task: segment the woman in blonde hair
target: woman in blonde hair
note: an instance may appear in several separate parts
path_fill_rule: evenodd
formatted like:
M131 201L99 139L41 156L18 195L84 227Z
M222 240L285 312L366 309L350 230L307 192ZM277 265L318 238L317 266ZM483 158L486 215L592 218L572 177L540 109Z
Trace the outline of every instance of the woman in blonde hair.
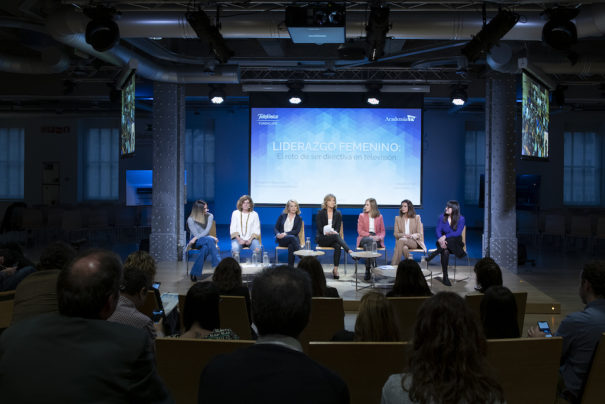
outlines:
M358 315L356 319L354 341L376 342L385 341L389 342L400 340L400 334L391 304L388 300L382 293L374 291L370 291L361 298Z
M365 202L362 213L359 214L357 229L358 230L357 245L367 251L371 249L372 243L376 241L377 247L383 247L383 245L385 234L385 230L383 218L378 209L376 200L373 198L368 198ZM370 280L371 276L370 270L371 266L375 266L376 259L365 259L365 265L366 269L365 274L365 281Z
M211 257L212 266L216 267L220 260L217 247L218 239L209 234L214 220L213 215L208 210L206 201L198 200L194 202L189 218L187 220L187 225L192 236L188 244L192 248L199 249L200 253L193 266L190 273L190 277L193 282L197 281L197 277L201 276L204 263L207 257Z
M339 279L338 268L340 259L341 245L347 253L351 253L351 250L345 241L340 236L340 231L342 223L342 216L336 207L336 197L332 194L327 194L324 198L321 209L316 216L316 229L317 227L316 243L322 247L330 247L334 248L334 264L333 275L334 279Z
M295 257L294 252L300 249L300 241L298 235L302 226L302 220L300 216L300 211L298 202L294 200L289 200L284 210L277 220L274 230L276 241L280 247L288 247L288 266L294 266Z
M232 214L230 226L231 245L233 252L239 252L242 247L250 247L252 251L260 249L260 222L258 214L254 210L254 204L250 196L244 195L239 198L237 205L237 209Z

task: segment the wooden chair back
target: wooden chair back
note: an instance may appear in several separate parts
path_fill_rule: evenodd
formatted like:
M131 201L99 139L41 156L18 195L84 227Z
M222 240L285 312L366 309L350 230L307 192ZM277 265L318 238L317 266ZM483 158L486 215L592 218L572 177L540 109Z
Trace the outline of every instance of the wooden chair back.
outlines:
M302 249L303 247L304 249L306 243L305 236L304 222L305 221L301 220L301 229L298 234L299 239L299 243Z
M220 354L232 352L240 348L252 345L255 341L245 340L202 340L175 338L157 338L155 342L155 353L158 373L170 391L176 403L180 404L197 403L200 374L210 360Z
M237 334L241 338L239 339L247 340L252 338L245 299L243 296L225 296L221 295L221 300L219 304L219 310L220 324L221 328L229 328ZM178 299L179 318L181 327L181 333L185 333L183 317L185 302L185 295L179 294Z
M303 346L303 349L306 351L309 341L330 341L334 334L344 329L344 315L343 298L312 297L311 313L308 325L299 336L299 340Z
M526 308L527 296L527 292L513 292L517 307L517 320L520 332L523 332L523 327ZM470 309L476 313L478 318L480 319L480 308L482 299L484 295L478 293L476 294L469 294L465 296L465 300Z
M582 397L582 404L599 404L603 402L603 397L605 397L605 332L601 336L599 344L595 352Z
M13 312L14 304L15 290L0 292L0 330L4 329L9 327L12 321Z
M489 340L487 346L487 355L488 361L494 370L495 376L504 391L505 399L508 404L523 403L555 403L559 367L562 345L562 340L559 336L550 338L524 338Z
M308 354L311 358L340 375L347 384L349 389L351 404L380 404L382 387L390 375L396 373L401 373L407 362L407 342L309 342Z
M220 295L221 300L219 304L220 328L229 328L235 332L241 339L248 340L252 338L245 298L242 296L226 296Z
M391 297L387 298L391 304L393 308L395 316L398 322L401 337L403 341L410 341L413 335L413 330L417 315L418 310L422 303L430 297L425 296L423 297Z

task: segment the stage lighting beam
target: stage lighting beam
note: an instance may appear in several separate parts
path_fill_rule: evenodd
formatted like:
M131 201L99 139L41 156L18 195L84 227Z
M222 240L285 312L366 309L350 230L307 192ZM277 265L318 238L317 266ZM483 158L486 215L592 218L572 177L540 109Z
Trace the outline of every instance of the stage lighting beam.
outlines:
M466 102L468 98L467 92L465 87L461 85L458 85L453 88L450 98L452 104L458 106L463 106Z
M222 86L211 86L211 89L209 95L209 99L211 103L216 104L222 104L225 100L226 97L224 89Z

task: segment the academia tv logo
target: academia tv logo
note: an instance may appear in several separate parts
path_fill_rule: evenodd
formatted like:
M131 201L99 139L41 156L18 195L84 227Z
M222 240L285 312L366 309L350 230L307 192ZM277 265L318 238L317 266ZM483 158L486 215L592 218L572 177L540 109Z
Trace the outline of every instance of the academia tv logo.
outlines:
M260 121L273 121L279 119L279 117L277 114L263 113L258 113L257 116L257 120Z
M389 122L414 122L416 118L416 116L412 115L405 115L407 116L399 117L400 116L392 117L386 117L386 121Z

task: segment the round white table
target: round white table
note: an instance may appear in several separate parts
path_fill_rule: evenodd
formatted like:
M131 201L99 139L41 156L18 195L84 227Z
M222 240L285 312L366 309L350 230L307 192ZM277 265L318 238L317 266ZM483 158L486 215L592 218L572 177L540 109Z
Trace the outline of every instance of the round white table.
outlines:
M300 249L302 250L295 251L294 254L295 255L302 257L311 256L320 256L326 254L322 251L312 250Z
M378 252L363 251L350 252L351 257L355 260L355 283L356 291L366 288L374 286L373 277L370 279L372 280L371 284L365 287L359 288L358 285L358 263L359 259L368 259L377 258L381 256L382 254Z

